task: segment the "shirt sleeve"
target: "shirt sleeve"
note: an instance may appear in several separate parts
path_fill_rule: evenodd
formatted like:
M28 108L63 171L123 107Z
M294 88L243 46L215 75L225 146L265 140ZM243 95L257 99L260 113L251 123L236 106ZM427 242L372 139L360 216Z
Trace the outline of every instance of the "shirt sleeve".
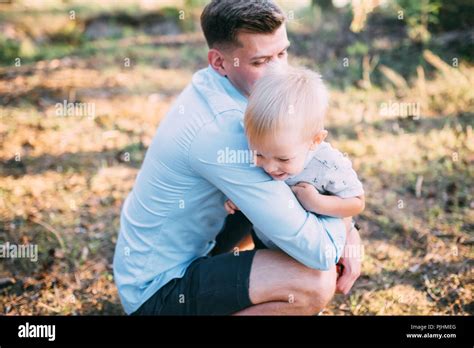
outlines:
M344 225L341 219L336 219L336 224L327 224L320 218L313 214L309 213L300 205L289 187L284 182L272 180L262 169L242 160L248 147L243 130L236 133L235 129L223 130L213 122L202 128L195 138L190 147L189 158L190 165L196 174L204 178L231 199L255 226L266 235L280 248L292 257L307 266L315 269L326 270L336 263L340 257L345 242L346 234Z
M352 162L339 151L330 147L326 152L324 162L327 168L323 176L322 181L323 181L322 186L325 191L331 194L344 198L356 197L364 194L364 192L362 184L358 178L357 174L352 167Z

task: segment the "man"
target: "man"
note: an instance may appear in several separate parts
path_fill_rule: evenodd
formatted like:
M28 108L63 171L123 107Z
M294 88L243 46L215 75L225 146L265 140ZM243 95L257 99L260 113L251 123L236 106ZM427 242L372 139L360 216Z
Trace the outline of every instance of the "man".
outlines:
M215 0L206 6L201 17L201 25L209 47L208 57L209 67L194 74L192 81L181 94L159 126L132 191L125 201L121 216L121 227L114 258L114 273L121 300L126 312L133 315L282 314L316 314L328 304L336 289L347 294L359 274L360 262L356 259L340 259L345 244L360 245L359 233L338 219L321 218L307 212L299 205L291 190L284 182L272 180L263 170L246 161L223 157L222 153L241 153L249 150L242 123L248 96L253 85L264 73L268 63L287 64L288 42L283 12L272 1L251 1ZM230 235L237 241L251 226L248 219L285 252L260 249L210 256L217 236ZM223 204L228 197L239 207L243 215L227 219ZM335 265L339 261L344 266L342 275L338 278Z

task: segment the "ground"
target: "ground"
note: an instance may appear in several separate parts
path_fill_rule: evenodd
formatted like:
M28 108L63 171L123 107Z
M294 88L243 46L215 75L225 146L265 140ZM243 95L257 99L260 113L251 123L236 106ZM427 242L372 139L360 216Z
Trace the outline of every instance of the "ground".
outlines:
M0 242L38 245L39 261L3 259L0 264L0 314L12 315L123 314L113 280L112 261L122 203L132 187L146 150L162 117L196 70L206 66L206 47L195 23L185 24L175 20L180 8L147 12L141 8L101 9L63 5L25 10L6 6L0 16L3 35L0 75L0 161L0 217ZM456 49L443 46L421 47L408 44L404 32L383 22L388 15L381 13L358 35L349 32L346 15L314 28L304 20L304 11L300 20L289 24L290 62L318 68L331 86L331 103L328 119L329 141L349 157L365 186L367 207L358 219L365 248L362 274L349 296L337 295L323 315L449 314L466 315L474 313L472 294L474 152L473 116L474 96L474 65L461 56L455 65ZM94 114L57 115L58 105L65 100L94 106ZM420 106L420 114L402 108L413 104ZM71 19L71 9L75 10L75 19ZM19 48L11 42L21 42Z

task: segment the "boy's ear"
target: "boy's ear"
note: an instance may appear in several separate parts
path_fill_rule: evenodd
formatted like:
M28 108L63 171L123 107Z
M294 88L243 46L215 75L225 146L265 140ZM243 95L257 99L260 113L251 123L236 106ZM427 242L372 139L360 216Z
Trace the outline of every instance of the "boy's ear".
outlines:
M312 144L310 148L313 150L323 141L324 141L328 134L327 130L323 129L314 136L313 139Z
M224 56L222 52L216 49L213 48L208 51L208 61L212 68L216 71L222 76L225 77L227 76L224 66Z

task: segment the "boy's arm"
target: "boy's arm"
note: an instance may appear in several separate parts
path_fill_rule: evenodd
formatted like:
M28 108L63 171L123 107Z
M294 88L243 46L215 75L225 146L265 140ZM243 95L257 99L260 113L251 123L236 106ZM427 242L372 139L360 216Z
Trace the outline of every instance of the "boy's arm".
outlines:
M362 184L358 178L357 173L353 170L351 161L339 151L335 149L328 143L323 143L318 149L315 158L305 170L309 172L309 176L298 183L292 188L301 204L309 211L319 214L336 217L349 217L357 215L362 212L365 207L365 203L364 192ZM317 183L318 189L307 182L313 182ZM324 191L328 195L319 193L317 189Z
M365 199L364 195L353 197L343 198L336 196L331 196L320 194L314 186L308 183L301 182L293 186L292 189L302 206L307 210L318 214L343 218L357 215L362 212L365 207Z

